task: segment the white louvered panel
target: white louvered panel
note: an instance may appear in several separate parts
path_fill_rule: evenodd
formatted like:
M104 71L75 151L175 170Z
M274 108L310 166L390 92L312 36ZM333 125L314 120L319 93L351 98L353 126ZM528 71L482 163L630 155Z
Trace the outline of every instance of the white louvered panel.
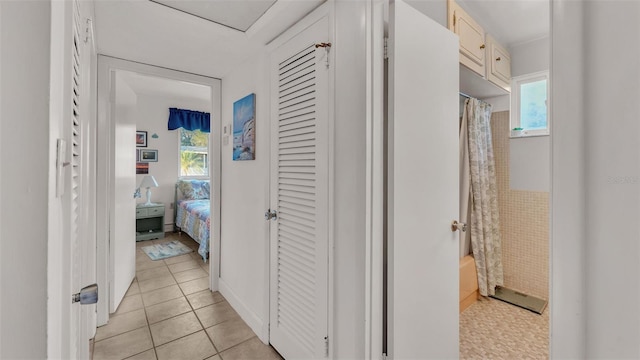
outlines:
M272 56L272 113L271 205L278 215L276 222L271 224L271 284L270 341L285 358L321 358L327 356L325 341L327 334L328 229L327 216L328 186L327 153L328 135L328 72L326 64L326 51L315 46L319 41L326 41L329 20L322 18L280 47Z
M294 213L291 213L288 209L284 208L282 208L282 210L279 215L282 220L289 221L298 223L301 225L305 226L310 229L314 231L315 231L315 225L316 225L314 221Z
M292 132L297 130L298 131L314 127L314 119L313 114L309 114L307 118L302 117L298 117L291 119L286 122L284 121L280 123L280 128L284 135L287 131Z
M309 246L299 242L289 237L285 234L281 234L281 242L286 244L287 247L292 247L296 249L299 257L305 261L311 262L315 261L314 258L313 248Z
M286 282L280 287L282 290L278 301L283 304L286 304L288 308L293 310L287 314L283 312L282 316L292 315L292 317L301 323L309 324L307 326L301 327L299 331L311 333L312 328L309 327L313 322L313 318L309 315L312 311L314 304L308 301L307 296L301 296L299 291L296 289L292 289Z
M280 125L285 125L289 123L298 121L306 118L311 119L315 119L315 113L312 105L307 107L294 110L288 111L279 115L280 117Z
M80 211L80 156L81 152L80 121L80 73L80 35L79 26L80 22L79 9L79 3L74 1L74 7L73 16L74 20L72 48L72 56L71 109L71 137L70 141L71 147L71 234L73 241L74 252L79 251L77 238L78 234ZM74 262L74 272L79 270L80 262Z
M278 324L283 328L312 353L314 346L316 267L315 251L316 235L315 201L316 193L315 171L316 165L316 118L315 49L311 45L280 64L279 75L278 134L278 190L279 194L278 211L280 215L278 221ZM296 210L303 210L298 216Z
M282 172L279 176L280 179L289 179L310 180L314 180L314 176L311 174L302 173L290 172Z
M313 148L313 144L315 143L314 139L309 139L311 140L299 141L295 142L283 143L279 144L279 148L280 150L291 149Z

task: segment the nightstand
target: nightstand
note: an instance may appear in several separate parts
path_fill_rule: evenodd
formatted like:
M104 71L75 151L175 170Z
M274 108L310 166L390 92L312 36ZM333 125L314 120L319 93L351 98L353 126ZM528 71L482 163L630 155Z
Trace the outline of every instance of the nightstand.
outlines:
M165 237L164 228L164 222L165 206L161 203L156 203L146 206L143 204L138 204L136 208L136 241L156 239L161 239Z

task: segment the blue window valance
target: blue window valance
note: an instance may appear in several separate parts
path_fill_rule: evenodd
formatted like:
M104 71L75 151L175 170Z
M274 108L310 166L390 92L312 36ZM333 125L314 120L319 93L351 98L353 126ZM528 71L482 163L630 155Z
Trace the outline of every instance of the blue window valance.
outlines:
M179 128L183 128L190 131L199 130L206 133L210 133L210 114L205 112L174 108L169 108L170 112L168 122L168 130L174 130Z

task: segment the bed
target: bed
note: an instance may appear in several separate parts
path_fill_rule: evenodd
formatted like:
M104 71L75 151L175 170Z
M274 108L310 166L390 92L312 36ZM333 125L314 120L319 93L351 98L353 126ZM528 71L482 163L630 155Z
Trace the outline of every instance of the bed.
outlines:
M209 251L210 217L210 185L209 180L182 179L176 183L175 192L175 207L174 230L187 233L192 238L199 244L198 252L206 263Z

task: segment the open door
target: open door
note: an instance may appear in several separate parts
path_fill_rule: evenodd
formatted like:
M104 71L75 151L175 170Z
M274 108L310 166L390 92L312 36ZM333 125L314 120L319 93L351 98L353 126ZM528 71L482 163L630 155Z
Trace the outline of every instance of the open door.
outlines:
M110 208L110 249L109 253L110 285L109 313L115 312L135 276L135 258L136 254L135 225L135 201L134 194L136 187L135 167L136 163L135 147L136 119L135 115L137 103L136 95L120 77L116 71L111 71L111 92L112 141L111 145L114 153L111 164L112 184L110 189L114 202Z
M451 223L458 218L458 84L459 80L458 55L458 39L453 33L402 1L396 1L390 5L389 60L389 120L388 187L388 355L396 359L434 359L457 358L459 350L458 317L459 268L458 233L452 232Z
M94 48L88 35L92 12L91 5L75 0L51 3L51 60L52 65L50 118L51 150L54 151L49 186L50 191L48 223L49 231L47 263L48 278L47 303L47 357L67 359L88 358L90 341L95 332L95 316L98 287L90 284L95 281L95 231L91 217L95 204L93 196L95 179L92 175L93 167L92 151L95 147L95 139L92 135L95 123L92 109L95 105L91 96Z

